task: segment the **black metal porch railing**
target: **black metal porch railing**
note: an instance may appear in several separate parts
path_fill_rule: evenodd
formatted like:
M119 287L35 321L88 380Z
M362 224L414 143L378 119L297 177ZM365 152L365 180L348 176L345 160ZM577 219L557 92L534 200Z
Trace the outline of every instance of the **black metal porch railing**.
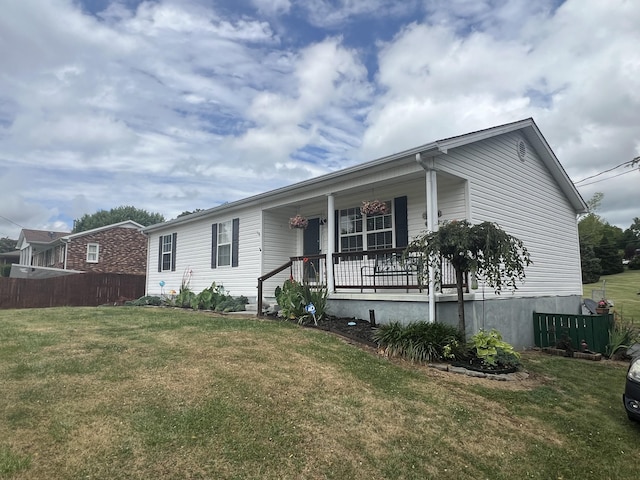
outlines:
M420 292L428 290L428 266L423 256L416 252L406 253L405 248L393 248L358 252L334 253L332 265L334 276L334 284L336 289L358 289L362 292L392 289L399 289L407 291L416 290ZM440 269L439 284L441 288L456 288L456 279L454 267L448 262L444 261ZM465 273L463 285L464 291L469 292L469 276Z
M331 266L333 273L335 290L346 289L356 289L362 292L376 292L383 290L428 291L428 267L422 256L418 253L405 254L405 248L393 248L355 252L333 253ZM313 287L327 286L327 266L326 255L315 255L291 257L288 262L258 279L258 317L262 314L263 283L270 278L287 269L290 271L290 278ZM443 262L440 272L439 284L441 288L456 288L455 269L447 262ZM468 294L469 290L469 276L465 273L463 287Z

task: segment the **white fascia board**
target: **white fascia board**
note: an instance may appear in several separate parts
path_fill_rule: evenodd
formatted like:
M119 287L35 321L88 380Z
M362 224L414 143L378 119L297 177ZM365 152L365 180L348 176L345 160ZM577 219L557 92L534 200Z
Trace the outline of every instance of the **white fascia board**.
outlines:
M134 221L130 220L124 221L109 225L95 228L93 229L80 232L74 234L70 234L59 238L65 240L63 241L68 241L74 238L80 237L86 235L91 234L110 229L115 228L122 227L129 228L133 228L143 230L144 226Z

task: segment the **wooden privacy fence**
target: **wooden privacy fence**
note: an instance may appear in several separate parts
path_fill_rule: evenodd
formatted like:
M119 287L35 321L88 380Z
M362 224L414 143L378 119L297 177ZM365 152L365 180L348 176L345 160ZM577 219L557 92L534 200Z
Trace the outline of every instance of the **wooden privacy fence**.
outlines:
M36 308L66 306L96 306L106 304L122 303L127 300L137 299L145 294L145 275L118 274L112 273L83 273L42 279L0 278L0 308L4 309L17 308Z
M555 347L559 340L568 340L576 351L580 350L582 340L586 341L589 351L606 354L606 348L609 342L609 333L613 320L613 315L577 315L533 312L534 339L536 347Z

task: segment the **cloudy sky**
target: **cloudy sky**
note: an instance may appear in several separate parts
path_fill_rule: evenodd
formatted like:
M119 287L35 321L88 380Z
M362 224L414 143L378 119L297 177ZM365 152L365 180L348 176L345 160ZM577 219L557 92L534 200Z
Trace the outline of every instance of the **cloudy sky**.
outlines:
M210 207L443 138L532 116L572 179L578 181L640 156L640 2L633 0L203 0L0 0L0 237L17 238L20 227L69 231L75 218L102 209L131 205L172 218L184 211ZM577 185L586 200L599 190L606 195L599 213L611 223L626 229L640 212L640 171L621 167Z

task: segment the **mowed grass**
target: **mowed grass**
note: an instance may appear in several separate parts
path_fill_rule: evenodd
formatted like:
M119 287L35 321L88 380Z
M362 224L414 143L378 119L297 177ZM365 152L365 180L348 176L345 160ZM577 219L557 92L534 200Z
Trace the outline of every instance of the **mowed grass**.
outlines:
M640 428L627 420L621 403L626 367L623 363L593 362L527 353L522 358L531 378L511 383L470 378L380 357L326 333L276 321L232 318L172 309L107 307L0 311L0 376L2 383L0 433L0 478L26 479L132 478L288 479L572 479L637 479L640 450Z
M630 270L626 269L623 273L605 276L601 276L600 281L596 283L588 284L583 285L584 298L591 298L593 290L602 290L604 284L607 298L613 301L614 305L614 310L626 320L631 321L636 325L640 325L640 270Z

